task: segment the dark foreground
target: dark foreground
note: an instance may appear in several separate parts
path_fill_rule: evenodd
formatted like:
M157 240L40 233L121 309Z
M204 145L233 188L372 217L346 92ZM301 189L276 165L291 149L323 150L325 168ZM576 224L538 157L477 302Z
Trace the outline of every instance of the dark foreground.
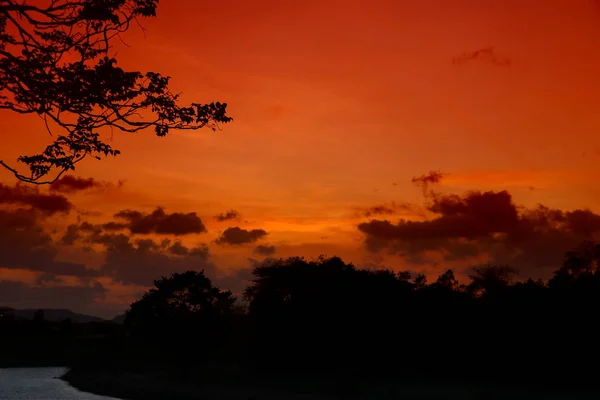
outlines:
M468 285L458 284L452 271L443 272L433 284L423 277L404 272L360 270L338 258L320 258L313 262L297 258L270 262L256 268L244 294L248 308L238 308L232 293L214 286L202 272L190 271L162 278L129 309L123 325L106 322L80 324L48 321L38 312L32 321L7 318L0 320L0 334L6 344L0 353L0 366L61 365L72 370L63 378L79 389L128 399L229 397L246 399L294 398L355 399L417 398L510 399L527 398L560 399L599 398L600 354L598 315L600 308L600 244L589 244L571 253L549 281L511 281L512 269L503 265L477 268Z
M515 399L574 400L597 399L599 394L582 391L544 391L521 388L509 388L492 385L440 382L403 382L349 379L342 381L335 379L292 380L289 376L287 381L276 378L271 379L261 378L251 380L230 376L223 376L212 381L205 376L202 371L197 371L199 378L194 382L182 382L163 371L143 374L128 372L88 371L71 370L62 378L77 389L95 394L134 400L141 399L195 399L210 400L214 399L259 400L281 400L320 399L324 400L345 399L365 400L369 399L382 400L401 399L405 400L418 399L459 399L470 400Z
M61 378L77 389L100 395L134 400L173 399L238 399L242 400L299 399L464 399L469 400L500 399L576 399L598 398L597 391L590 387L582 388L575 384L556 385L560 382L503 382L492 379L472 378L468 376L420 374L387 366L380 371L371 364L357 370L327 370L319 367L319 360L315 361L314 368L304 367L300 369L283 364L270 368L259 363L241 362L224 353L222 358L212 357L213 362L201 362L192 351L188 360L181 359L181 352L155 344L125 338L119 332L122 327L106 325L101 329L114 329L113 334L68 336L56 335L10 337L10 343L0 355L2 367L67 366L71 369Z

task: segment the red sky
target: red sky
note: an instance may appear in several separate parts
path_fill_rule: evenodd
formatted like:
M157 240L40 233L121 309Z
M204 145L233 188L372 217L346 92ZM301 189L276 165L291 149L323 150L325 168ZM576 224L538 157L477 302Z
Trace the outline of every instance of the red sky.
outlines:
M17 260L0 268L0 285L12 285L0 301L23 307L52 297L51 303L101 315L120 313L155 275L194 265L195 259L174 258L165 248L127 253L97 242L91 252L81 249L90 244L80 238L71 244L58 243L70 223L120 221L112 215L126 209L149 213L162 206L166 213L197 213L207 231L177 236L189 248L205 243L209 255L201 260L222 283L238 285L247 276L248 258L263 259L252 251L258 244L276 246L275 257L337 255L360 266L374 265L425 272L433 278L448 265L462 271L473 263L488 260L513 262L527 268L524 275L545 276L553 269L530 255L545 251L538 243L554 243L559 255L572 243L556 233L575 232L570 217L536 230L554 232L553 242L540 237L516 244L480 244L481 237L452 236L453 248L438 241L418 244L395 231L386 235L357 226L375 219L397 223L400 218L434 220L443 216L422 210L432 203L410 179L436 169L448 174L433 189L440 193L462 195L467 191L508 191L513 197L487 210L492 213L512 202L523 216L538 204L566 212L582 208L600 213L600 134L600 6L592 0L304 1L214 1L181 0L161 3L157 18L143 21L146 33L134 26L115 49L122 68L158 71L172 77L172 90L183 93L183 101L225 101L234 120L220 131L174 132L160 139L151 132L115 135L113 143L123 154L114 159L83 162L74 175L110 184L66 196L76 209L46 217L40 223L52 237L53 260L81 263L97 273L85 277L57 274L40 281L47 264L37 267ZM13 160L18 154L35 152L50 140L40 119L2 112L0 159ZM245 230L262 229L269 234L243 246L214 243L226 228L237 226ZM396 214L364 216L364 209L396 202ZM476 255L454 257L458 243L479 243ZM143 238L159 241L174 236L125 232L131 242ZM213 216L231 209L239 211L241 219L219 222ZM364 243L370 236L386 243L378 252ZM0 180L12 188L14 181L7 172L0 172ZM584 216L596 224L593 212ZM130 263L141 265L132 273ZM463 63L452 62L463 54Z

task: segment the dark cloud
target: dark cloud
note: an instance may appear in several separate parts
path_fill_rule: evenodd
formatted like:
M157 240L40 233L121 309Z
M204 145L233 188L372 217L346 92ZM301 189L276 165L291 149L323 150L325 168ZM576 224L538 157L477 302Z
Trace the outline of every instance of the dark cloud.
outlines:
M60 240L60 244L67 245L72 245L79 240L83 238L89 238L93 242L95 237L99 237L105 232L114 232L126 229L129 225L114 222L110 222L101 224L93 224L85 221L80 223L67 225L67 229Z
M71 224L67 226L67 229L60 241L60 244L66 245L70 246L74 244L81 236L79 232L79 226L76 224Z
M469 62L476 61L480 61L503 67L510 66L512 61L508 58L497 54L492 46L480 49L475 51L463 53L453 58L453 63L457 65L461 65Z
M121 248L125 249L130 247L130 238L128 235L121 233L116 234L112 233L102 233L100 234L93 234L87 237L85 240L90 243L103 245L108 249L114 249L118 250Z
M364 209L360 210L360 215L366 217L370 217L378 215L391 215L396 214L401 211L415 211L414 206L408 203L400 203L392 202L387 204L381 204Z
M243 292L253 278L252 273L252 267L245 267L230 272L226 275L217 277L212 279L213 283L218 287L222 289L231 290L233 294L239 298L241 298Z
M253 258L248 258L248 261L250 264L249 272L261 266L268 265L272 265L280 260L270 257L264 258L266 259L261 260Z
M189 253L189 249L181 244L182 243L178 241L174 243L168 248L168 249L171 254L179 255L184 256L182 255L186 255Z
M276 247L273 245L257 245L253 251L256 255L257 254L264 256L270 256L276 253Z
M183 245L180 241L176 241L171 244L170 242L164 247L168 252L175 255L184 256L200 256L205 258L209 258L209 251L207 246L205 245L198 247L187 247Z
M184 246L180 241L171 242L169 239L158 242L148 239L134 239L123 234L103 234L94 236L95 243L101 243L106 248L106 260L101 269L103 275L108 276L121 283L145 286L151 286L155 280L163 276L169 276L174 273L192 270L204 270L205 274L219 287L232 290L236 294L240 293L245 287L250 276L250 270L246 268L225 273L217 268L212 260L208 247L204 244L193 247Z
M106 260L101 269L103 274L125 284L132 284L149 286L156 279L162 276L169 276L173 273L191 270L205 270L209 276L215 274L217 268L210 259L210 253L206 245L189 248L182 245L178 242L165 249L166 242L159 243L149 239L139 239L135 240L123 234L104 234L95 237L96 242L104 245L106 249Z
M118 231L126 229L128 226L128 224L119 223L111 221L106 223L102 224L102 229L106 231Z
M23 269L51 273L57 275L67 275L81 277L98 275L97 271L86 268L83 264L59 261L57 260L58 250L52 238L40 225L37 219L37 215L31 210L18 209L16 210L0 210L0 267L15 269Z
M428 192L430 185L441 183L439 182L447 175L439 171L430 171L429 173L416 177L412 177L411 181L414 185L422 189L424 197L426 197L433 193Z
M38 285L42 285L50 283L56 283L54 284L62 283L63 279L56 275L49 273L42 273L36 277L36 282Z
M439 183L446 174L445 174L440 171L433 170L426 174L416 177L411 178L411 183L420 185L425 184L432 184Z
M565 252L600 231L600 216L588 210L563 211L540 206L534 209L526 209L515 205L510 194L504 190L500 192L471 192L461 196L435 194L428 209L437 215L433 219L422 221L411 221L401 220L395 224L387 220L373 220L358 225L358 229L365 234L365 243L371 251L387 250L407 258L418 259L437 253L444 261L463 260L479 256L488 256L491 262L512 265L518 268L553 269L561 263Z
M98 233L102 232L103 228L101 225L92 224L86 221L85 221L78 225L78 229L85 232Z
M231 209L224 213L221 213L215 216L215 219L221 222L229 220L238 219L242 216L240 214L238 211Z
M201 220L196 213L175 213L167 214L164 209L159 207L149 214L131 210L124 210L116 214L115 217L128 221L127 228L134 234L152 234L150 233L182 235L207 232L206 228Z
M74 208L73 204L69 202L67 198L61 195L55 194L47 194L40 192L39 188L32 186L27 186L23 184L18 184L15 186L8 186L0 183L0 204L9 204L23 206L28 206L35 210L47 215L52 215L58 213L68 213Z
M225 230L222 234L216 241L217 244L226 245L224 244L235 245L240 245L254 242L264 237L268 234L265 230L259 229L248 230L242 229L238 227L230 227Z
M364 215L365 217L369 217L374 215L378 215L395 214L396 210L392 208L385 205L377 205L379 206L375 206L371 207L364 211Z
M50 190L63 193L72 193L89 189L96 188L104 187L106 185L103 183L98 181L93 178L86 178L76 177L71 175L67 175L62 177L50 185Z
M565 220L566 228L581 235L587 239L592 239L594 234L599 230L600 224L600 215L594 213L589 210L583 210L579 209L565 214Z
M249 266L232 272L230 275L223 277L219 281L223 288L230 288L234 294L238 295L239 292L240 296L254 277L252 272L257 268L266 265L272 265L278 261L278 259L271 257L267 257L263 259L258 259L250 257L247 259Z
M106 289L98 282L92 282L88 284L83 284L75 286L59 285L30 285L16 281L0 280L0 304L15 308L47 308L70 309L79 312L89 312L95 308L95 303L106 298Z
M212 260L208 247L204 244L189 247L178 240L165 239L156 241L146 238L133 237L123 233L107 230L105 224L95 224L84 221L69 225L60 240L60 244L78 244L88 246L86 250L94 256L104 256L104 261L98 269L90 269L82 264L57 260L59 244L41 227L42 217L32 209L0 210L0 268L23 269L38 272L35 285L28 285L18 282L1 282L0 299L6 304L17 304L21 307L51 307L55 305L67 308L83 306L86 301L98 313L105 313L117 306L94 301L104 296L105 289L94 282L97 277L106 277L123 284L149 286L159 277L189 270L203 270L220 287L242 290L247 280L245 272L234 271L227 273L218 269ZM69 286L64 276L78 277L79 285ZM50 296L55 296L55 302L45 300ZM97 252L99 244L105 251Z

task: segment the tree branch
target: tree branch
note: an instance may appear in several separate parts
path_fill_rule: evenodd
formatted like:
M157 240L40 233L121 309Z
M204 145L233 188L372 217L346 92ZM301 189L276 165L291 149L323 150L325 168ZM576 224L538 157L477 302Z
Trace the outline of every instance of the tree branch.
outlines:
M220 123L226 123L232 120L226 113L226 103L178 105L179 96L168 89L169 78L154 72L125 71L117 66L117 59L107 56L113 40L122 40L120 35L128 30L132 20L139 24L139 17L155 17L158 0L105 0L101 2L84 0L53 0L45 8L26 0L0 0L0 108L22 114L37 114L43 119L47 132L56 139L40 154L19 157L17 161L26 165L31 173L26 175L2 161L0 165L25 182L40 184L52 183L61 175L89 155L97 159L101 156L118 155L118 151L100 139L99 130L106 128L119 130L130 133L152 128L158 136L164 136L172 129L196 130L205 127L218 131ZM65 133L54 136L48 121L52 122ZM44 179L53 171L57 171L55 179Z

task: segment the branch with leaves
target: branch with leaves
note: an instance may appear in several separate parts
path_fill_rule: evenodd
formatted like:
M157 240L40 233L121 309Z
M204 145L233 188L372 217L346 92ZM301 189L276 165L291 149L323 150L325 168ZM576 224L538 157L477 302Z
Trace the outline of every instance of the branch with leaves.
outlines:
M0 109L22 114L34 114L41 117L54 141L40 154L19 157L17 161L26 165L29 171L25 174L0 159L0 165L12 172L19 180L36 184L49 184L55 182L64 172L75 169L76 164L89 156L98 159L111 155L116 156L120 152L101 139L99 131L104 129L134 132L152 128L158 136L166 136L171 129L196 130L205 127L215 130L222 124L232 120L226 113L227 104L216 102L208 104L193 103L186 106L179 105L179 95L169 91L169 77L153 72L126 71L117 66L116 58L110 55L113 40L120 40L120 35L141 18L155 16L158 0L50 0L42 7L40 1L14 0L0 0ZM51 131L52 124L60 129L60 133Z

